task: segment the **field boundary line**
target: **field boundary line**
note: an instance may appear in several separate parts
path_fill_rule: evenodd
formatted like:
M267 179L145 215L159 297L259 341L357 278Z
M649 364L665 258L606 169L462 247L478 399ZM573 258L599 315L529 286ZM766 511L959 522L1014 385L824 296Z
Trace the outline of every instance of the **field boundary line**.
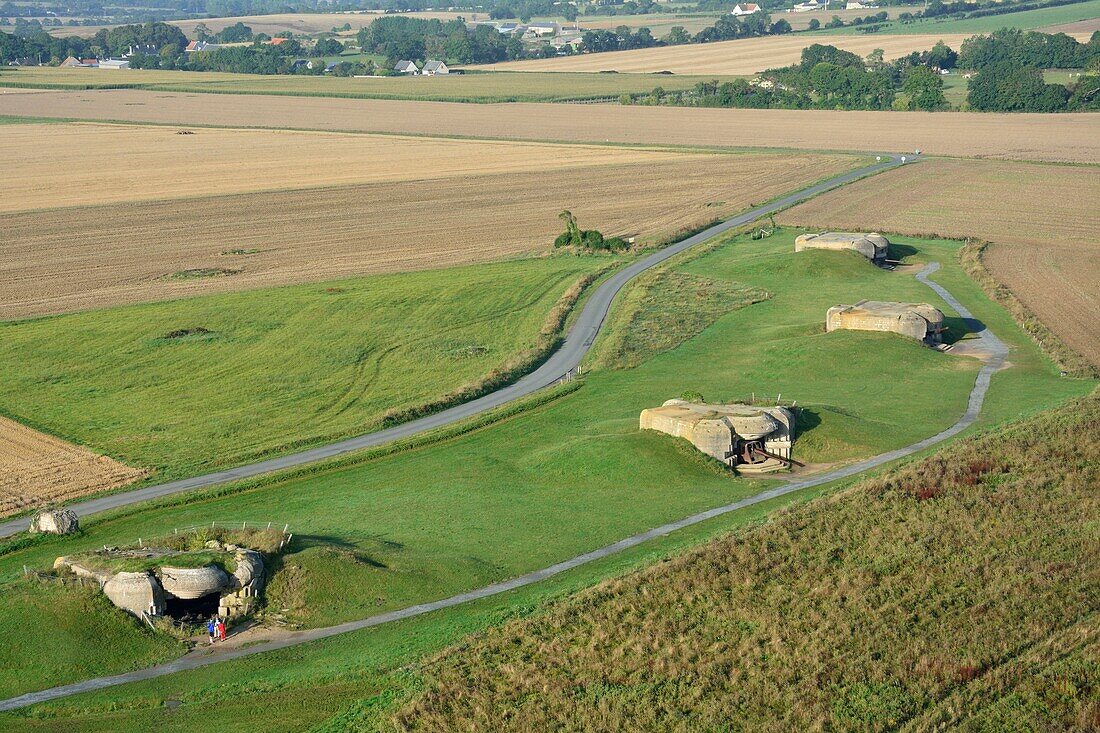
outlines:
M96 678L31 693L0 701L0 712L13 710L39 703L128 683L146 680L240 658L294 646L415 617L497 595L531 585L594 561L617 554L673 532L761 503L803 490L850 477L912 455L950 439L970 427L978 419L993 375L1004 366L1008 355L1008 347L947 290L928 277L940 269L940 263L933 261L916 274L916 278L935 292L956 311L977 334L989 355L977 375L964 412L954 424L934 435L912 444L812 477L770 489L732 503L710 509L659 526L535 571L446 598L407 607L328 627L296 632L286 638L257 644L214 655L192 652L171 662L117 675Z

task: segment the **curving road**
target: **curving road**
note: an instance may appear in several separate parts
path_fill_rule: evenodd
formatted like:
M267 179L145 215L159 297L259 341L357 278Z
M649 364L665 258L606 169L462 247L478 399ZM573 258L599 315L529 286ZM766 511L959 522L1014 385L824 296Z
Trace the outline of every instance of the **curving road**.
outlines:
M38 703L127 683L151 679L224 661L276 650L413 617L499 594L533 584L593 561L613 555L674 531L735 511L798 491L851 476L923 450L953 437L974 423L978 417L993 374L1003 366L1009 350L996 336L974 319L971 313L944 288L928 279L928 275L939 269L939 263L931 263L917 274L917 278L936 292L964 319L981 340L979 351L986 355L969 397L967 408L957 422L940 433L913 444L822 474L768 490L733 503L711 509L660 526L536 571L447 598L392 611L330 627L295 632L282 639L221 651L202 648L171 662L118 675L92 679L39 691L0 701L0 712L17 709Z
M315 462L350 452L380 445L464 420L528 395L557 382L578 366L587 353L600 330L614 298L625 285L644 271L708 239L820 194L828 190L902 164L901 156L883 155L881 161L837 176L752 209L634 262L618 271L594 291L559 348L535 370L513 383L479 398L400 425L322 446L221 471L109 495L67 505L81 517L198 488L208 487L262 474ZM10 537L28 528L28 519L21 518L0 523L0 538Z

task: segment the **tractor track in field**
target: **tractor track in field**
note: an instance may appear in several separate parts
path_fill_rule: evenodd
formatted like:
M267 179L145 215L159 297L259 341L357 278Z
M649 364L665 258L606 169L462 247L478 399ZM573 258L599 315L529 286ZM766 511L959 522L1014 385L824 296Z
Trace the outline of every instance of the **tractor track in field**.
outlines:
M963 415L950 427L921 441L819 475L792 482L725 505L682 518L529 573L445 598L375 615L328 627L284 633L273 639L233 648L200 648L170 662L117 675L99 677L26 694L0 701L0 712L127 683L146 680L310 642L415 617L528 586L586 564L619 553L675 531L782 496L849 477L917 453L949 439L970 427L978 418L993 374L1005 365L1009 349L944 288L928 278L941 266L934 261L916 274L917 279L941 296L978 336L984 358ZM470 417L557 382L580 363L600 329L615 295L638 274L701 242L828 189L900 164L900 160L892 158L833 178L754 209L635 262L615 274L592 294L561 347L538 369L509 386L463 405L390 429L233 470L114 495L74 505L85 514L296 465L388 441ZM9 536L23 527L23 521L2 526Z

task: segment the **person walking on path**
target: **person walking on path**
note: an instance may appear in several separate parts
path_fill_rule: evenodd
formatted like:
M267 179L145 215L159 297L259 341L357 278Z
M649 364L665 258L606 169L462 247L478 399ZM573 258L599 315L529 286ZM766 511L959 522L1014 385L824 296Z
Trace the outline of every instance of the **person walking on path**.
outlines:
M215 641L217 632L217 625L218 621L216 616L212 616L207 624L207 629L209 637L209 644L213 645Z
M226 629L225 622L219 617L216 624L217 636L218 640L223 641L226 639Z

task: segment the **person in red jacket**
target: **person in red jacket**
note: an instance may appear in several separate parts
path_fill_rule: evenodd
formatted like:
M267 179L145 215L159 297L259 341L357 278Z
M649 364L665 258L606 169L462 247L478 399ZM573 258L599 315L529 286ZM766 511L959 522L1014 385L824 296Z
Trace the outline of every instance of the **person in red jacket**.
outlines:
M219 617L216 624L217 628L217 636L218 640L223 641L226 639L226 629L225 622Z

